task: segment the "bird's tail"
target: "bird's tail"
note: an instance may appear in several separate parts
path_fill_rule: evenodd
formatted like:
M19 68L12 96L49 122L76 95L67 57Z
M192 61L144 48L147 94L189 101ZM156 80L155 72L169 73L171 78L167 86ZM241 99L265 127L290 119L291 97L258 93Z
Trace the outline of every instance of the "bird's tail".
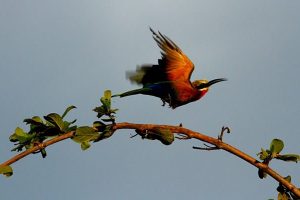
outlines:
M151 89L149 88L139 88L141 89L137 89L126 92L119 94L114 95L111 97L119 97L117 96L122 97L123 97L139 94L148 94Z

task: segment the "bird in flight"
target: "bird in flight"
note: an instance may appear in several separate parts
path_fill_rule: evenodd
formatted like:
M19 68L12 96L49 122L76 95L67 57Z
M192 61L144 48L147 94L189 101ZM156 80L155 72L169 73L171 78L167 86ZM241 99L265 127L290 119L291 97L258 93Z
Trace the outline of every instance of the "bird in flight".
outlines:
M163 102L163 107L167 102L170 107L174 109L178 107L198 100L204 96L208 91L210 86L216 83L228 80L223 78L214 79L210 81L206 80L196 80L192 82L189 80L194 69L194 65L191 61L173 41L159 32L157 33L150 28L150 29L157 44L161 49L161 59L158 59L158 64L154 65L143 65L137 67L136 71L127 72L127 78L133 82L142 85L142 88L133 90L115 95L114 96L124 97L139 94L154 96L160 98Z

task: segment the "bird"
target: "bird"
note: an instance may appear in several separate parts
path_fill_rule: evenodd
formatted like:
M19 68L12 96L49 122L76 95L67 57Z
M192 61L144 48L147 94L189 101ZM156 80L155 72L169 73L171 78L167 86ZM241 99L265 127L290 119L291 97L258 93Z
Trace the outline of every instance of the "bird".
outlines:
M158 61L158 64L148 64L137 66L136 71L129 71L126 73L127 77L131 82L142 85L142 88L132 90L119 94L113 95L113 97L119 96L120 97L125 97L138 94L154 96L160 98L163 102L162 106L165 106L166 102L173 109L201 99L208 91L213 84L228 80L225 78L214 79L209 81L204 79L192 81L190 80L192 73L194 70L194 65L192 62L174 42L165 35L161 34L158 30L157 34L150 26L150 30L154 39L161 50L161 57Z

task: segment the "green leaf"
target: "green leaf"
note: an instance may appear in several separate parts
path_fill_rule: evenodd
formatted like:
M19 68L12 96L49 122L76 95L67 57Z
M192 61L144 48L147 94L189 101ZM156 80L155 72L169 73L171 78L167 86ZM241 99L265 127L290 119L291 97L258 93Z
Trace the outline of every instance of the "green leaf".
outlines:
M105 130L101 133L99 135L94 141L95 142L99 142L101 140L106 139L112 136L114 132L111 128L111 126L107 125L106 124Z
M76 130L75 136L71 139L74 141L78 143L87 142L92 141L98 138L99 134L99 133L95 131L92 127L86 126L81 126L83 127L78 127Z
M155 130L155 131L160 134L161 137L160 140L163 144L168 145L172 144L174 140L174 134L168 129L159 129Z
M65 133L70 131L74 131L75 130L77 126L75 125L76 126L71 126L71 127L69 126L77 121L75 120L71 121L73 122L63 121L63 126L61 131Z
M84 150L88 149L90 146L90 141L94 141L99 138L99 133L96 131L91 127L85 126L81 126L83 127L78 127L76 130L75 136L71 139L74 141L81 144L81 149Z
M87 141L81 143L81 148L82 150L86 150L91 146L89 142Z
M12 174L13 176L13 170L11 166L0 166L0 174L2 174L6 176L7 177L11 176Z
M140 135L143 138L141 139L158 140L162 143L166 145L171 145L174 140L174 134L168 129L162 129L156 128L158 129L149 130L146 132L142 132L138 130L136 130L136 133Z
M110 119L101 119L106 122L110 122L114 123L115 121L115 116L112 114L115 114L118 109L112 109L111 106L111 92L110 90L106 90L103 95L100 99L100 101L102 104L102 105L97 107L92 110L96 112L97 112L97 117L100 118L103 116L106 116Z
M69 111L71 111L71 110L76 108L76 106L72 105L68 107L67 107L65 111L64 112L61 117L62 119L66 116Z
M99 132L103 132L106 128L107 125L100 121L96 121L94 122L93 123L93 128L94 128Z
M258 175L260 179L262 179L267 177L267 172L266 174L263 170L259 169L258 171Z
M43 132L48 128L47 126L40 117L36 116L35 116L30 119L24 119L24 121L26 124L30 124L30 129L29 134L31 134L37 132Z
M63 124L62 131L65 132L69 131L69 127L71 124L71 122L65 121L63 121Z
M31 136L29 135L20 128L18 126L15 130L15 133L17 137L19 142L22 143L23 143L31 139Z
M265 150L262 148L261 147L261 152L256 155L259 155L260 160L264 160L268 158L269 157L269 153Z
M16 131L11 135L9 139L10 139L11 142L15 142L24 143L31 140L33 136L28 134L25 132L24 131L24 130L18 127L14 130Z
M13 142L18 142L19 141L18 136L16 132L20 132L17 130L21 129L24 133L23 129L22 129L18 127L15 129L15 131L9 138L10 141Z
M39 116L35 116L31 118L33 121L39 123L43 123L43 121ZM24 121L25 121L25 120L24 119Z
M111 91L109 90L105 90L104 93L103 98L102 96L100 100L104 107L108 109L106 110L109 110L111 106Z
M282 155L277 155L276 158L277 159L285 161L289 161L296 162L300 161L300 155L294 154L286 154Z
M278 200L289 200L288 195L285 193L278 193Z
M286 180L290 183L291 183L291 176L289 175L283 178Z
M47 154L45 149L41 149L40 151L43 158L44 158L48 155Z
M64 123L62 118L59 114L55 113L51 113L51 114L46 115L48 116L44 116L45 120L46 120L50 123L54 125L54 126L60 130L63 130L64 128Z
M17 152L21 151L22 151L22 150L24 146L25 145L20 144L18 145L16 145L18 146L10 150L13 151L19 151Z
M97 112L97 117L100 118L104 115L106 114L106 108L105 110L104 106L99 106L101 107L97 107L92 110L96 112Z
M282 140L278 139L273 139L270 145L270 150L272 154L279 154L282 150L284 148L284 144Z
M46 126L41 118L37 116L33 116L35 117L25 119L23 120L26 124L30 124L32 126Z
M33 116L35 117L24 119L23 122L25 122L27 124L41 126L39 125L44 125L44 124L43 120L39 117L37 116Z

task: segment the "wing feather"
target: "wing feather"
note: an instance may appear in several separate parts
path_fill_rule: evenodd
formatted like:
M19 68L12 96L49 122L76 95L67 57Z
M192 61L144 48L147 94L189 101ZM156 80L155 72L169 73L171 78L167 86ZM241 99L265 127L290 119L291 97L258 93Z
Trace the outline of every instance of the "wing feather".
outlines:
M158 32L158 34L150 28L151 32L153 33L153 37L156 42L161 49L162 59L164 62L160 66L166 74L168 81L179 81L190 82L190 77L194 69L194 65L190 60L174 42L166 36Z
M162 58L158 60L158 65L143 65L137 68L136 72L132 73L132 72L127 73L127 75L130 80L139 84L143 84L144 86L148 84L169 81L178 81L185 82L191 84L190 79L192 73L194 69L194 65L191 61L173 41L164 35L159 32L157 33L150 28L154 39L159 47L160 47L161 51Z

